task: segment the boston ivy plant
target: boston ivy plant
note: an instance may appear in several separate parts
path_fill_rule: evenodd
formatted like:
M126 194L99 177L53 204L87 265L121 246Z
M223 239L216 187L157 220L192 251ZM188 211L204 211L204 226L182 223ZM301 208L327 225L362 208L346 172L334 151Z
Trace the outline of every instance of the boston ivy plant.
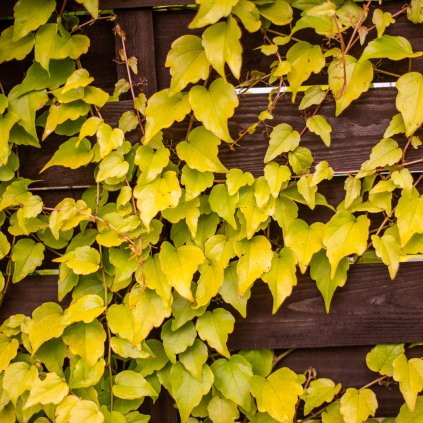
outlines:
M311 370L301 375L279 365L288 351L279 356L269 350L228 351L227 338L234 328L236 312L245 317L252 286L259 278L268 285L274 300L273 313L279 309L297 282L296 271L309 271L323 297L328 312L336 288L345 284L350 265L365 254L381 259L394 279L403 256L423 253L423 200L409 167L423 160L407 161L407 150L422 145L417 131L423 124L423 75L415 71L396 76L396 113L361 168L346 171L344 200L333 208L319 191L319 184L339 174L325 161L315 163L311 151L300 143L305 131L313 132L330 148L332 127L319 111L325 101L335 101L337 117L371 87L375 73L389 73L379 68L379 59L394 61L419 57L406 38L383 33L403 13L416 25L423 23L423 2L415 0L391 14L368 3L346 1L224 0L197 0L199 8L189 27L199 29L199 35L184 35L173 42L165 63L171 73L171 86L147 98L133 83L138 61L127 54L125 29L116 24L115 31L122 44L119 58L129 75L117 82L113 97L93 84L94 80L78 59L89 50L90 41L81 28L100 19L114 19L113 15L99 15L97 0L77 0L92 16L81 23L78 14L67 13L52 0L20 0L15 3L13 21L0 35L0 62L33 58L21 83L0 94L0 257L4 265L0 280L2 299L11 283L19 283L43 264L48 249L58 265L58 301L71 297L68 308L51 301L40 306L29 316L13 315L0 326L0 422L147 422L150 418L139 411L146 396L155 400L166 389L174 400L182 422L335 422L360 423L375 415L378 403L371 386L382 381L397 381L405 400L396 422L418 422L423 412L423 359L406 357L404 345L378 345L367 354L367 366L379 376L361 389L345 388L329 379L317 377ZM64 198L52 209L30 188L35 181L20 177L19 146L36 146L56 133L67 137L41 171L56 165L73 170L93 163L95 183L78 198ZM227 169L219 157L219 145L223 143L236 150L246 135L265 127L268 133L262 176L257 177L238 168ZM257 111L257 122L236 134L227 128L245 89L258 84L273 86L266 109ZM262 34L261 54L274 58L266 72L242 69L242 32ZM276 105L288 98L308 115L301 133L287 123L271 124ZM102 107L129 91L133 101L133 108L123 113L116 128L102 118ZM331 220L310 224L298 217L298 203L312 210L318 205L330 208ZM166 133L182 126L186 132L175 143L167 142ZM301 39L305 29L315 31L316 43ZM325 79L322 85L306 85L313 73ZM129 142L127 133L141 133L140 142ZM270 237L270 226L278 228L279 235Z

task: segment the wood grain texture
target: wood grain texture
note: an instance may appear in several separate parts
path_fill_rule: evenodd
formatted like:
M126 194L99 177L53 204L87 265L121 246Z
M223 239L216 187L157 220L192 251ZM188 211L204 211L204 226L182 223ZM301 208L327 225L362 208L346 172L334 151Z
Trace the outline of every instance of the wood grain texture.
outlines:
M116 9L117 21L126 35L126 45L128 57L135 56L138 61L138 75L134 76L135 81L133 81L136 86L136 90L142 89L149 97L157 90L155 56L155 50L153 28L153 10L149 8L139 9ZM117 63L117 73L118 79L124 78L128 80L127 71L125 65ZM116 56L119 57L119 51L122 47L121 39L116 35Z

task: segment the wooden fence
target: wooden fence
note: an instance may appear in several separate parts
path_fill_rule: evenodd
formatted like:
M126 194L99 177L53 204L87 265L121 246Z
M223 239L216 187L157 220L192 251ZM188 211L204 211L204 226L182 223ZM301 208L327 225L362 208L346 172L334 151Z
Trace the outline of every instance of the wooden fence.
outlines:
M365 356L373 344L423 341L423 291L422 286L423 262L402 263L396 280L392 282L384 265L377 264L355 265L350 271L346 286L335 293L330 314L326 315L323 300L309 276L300 277L298 285L276 315L271 315L272 299L264 284L256 284L248 308L247 319L238 319L229 343L231 349L250 348L295 349L282 363L299 373L313 366L321 377L328 377L347 386L361 387L376 377L366 368ZM126 33L128 53L138 58L140 79L149 95L168 86L169 74L164 65L166 55L173 40L186 33L194 12L180 7L164 9L158 6L191 4L193 0L104 0L99 3L105 10L113 7L122 28ZM304 135L303 145L311 149L317 161L328 160L335 171L359 167L368 156L372 147L382 136L391 118L396 112L394 108L395 88L371 89L345 111L340 118L334 119L334 104L324 104L321 111L333 127L331 149L325 149L313 133ZM121 42L113 33L114 22L99 22L85 28L92 41L90 52L80 60L94 77L96 86L112 92L116 81L125 75L123 67L114 61ZM0 321L14 313L29 313L42 302L57 300L57 276L32 276L10 288L0 311ZM92 183L92 167L73 171L55 166L42 174L43 180L35 185L46 204L54 206L63 197L79 197L84 187ZM221 161L229 168L236 166L257 176L261 174L266 145L259 133L247 141L236 151L222 151ZM39 171L50 158L61 140L49 138L39 150L22 148L22 176L39 180ZM265 109L267 102L267 95L243 95L239 109L229 125L234 134L253 123L259 110ZM379 400L378 416L396 415L403 400L396 385L388 389L376 386L375 390ZM407 36L414 49L423 49L423 30L402 16L387 34ZM6 90L21 80L27 61L6 63L0 66L0 79ZM266 58L253 50L262 43L256 36L247 34L244 40L247 67L260 69ZM295 108L285 103L276 108L274 123L287 122L295 128L302 128L303 121ZM160 407L153 408L153 422L178 422L170 397L163 397ZM114 125L123 111L131 109L132 102L128 100L109 104L101 114ZM340 177L323 187L329 202L336 205L343 196L344 178ZM324 208L318 207L313 213L303 210L303 218L312 222L316 215L320 220L330 216ZM0 18L12 15L13 1L2 0L0 4ZM392 70L401 73L408 69L408 61L394 62ZM404 3L393 1L381 7L389 11L398 10ZM413 70L423 72L423 58L413 60ZM180 132L175 128L166 137L177 140ZM420 158L416 152L410 152L410 160ZM423 171L423 165L419 164L412 169L417 172ZM3 19L0 23L0 30L9 24ZM413 354L421 355L421 350L413 349ZM392 81L387 77L382 82Z

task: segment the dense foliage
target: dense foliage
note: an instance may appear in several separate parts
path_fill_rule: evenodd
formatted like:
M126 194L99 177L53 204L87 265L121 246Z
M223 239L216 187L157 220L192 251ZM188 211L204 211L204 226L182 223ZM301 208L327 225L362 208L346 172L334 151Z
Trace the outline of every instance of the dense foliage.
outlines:
M146 422L150 418L138 410L147 396L155 400L165 388L176 403L182 422L289 422L360 423L375 415L378 401L370 386L381 381L397 381L405 401L397 419L398 423L417 422L423 414L423 359L406 357L404 345L377 345L367 356L368 367L378 374L374 382L360 389L343 387L310 371L299 375L280 365L285 353L278 357L270 350L229 351L226 344L235 323L234 313L244 316L252 285L260 279L270 287L276 313L297 283L296 273L309 271L325 301L327 312L336 288L345 284L350 266L363 256L383 261L393 279L404 256L423 253L423 201L409 167L423 159L407 161L407 151L422 144L417 132L423 122L423 74L411 71L396 77L396 114L360 169L347 170L344 200L334 208L319 191L319 184L337 175L326 160L314 164L312 152L300 143L305 131L312 131L330 149L332 127L319 111L325 101L336 101L336 117L371 87L375 73L383 73L378 60L396 61L421 57L404 37L383 33L403 13L417 26L423 23L423 1L417 0L391 14L371 5L339 0L197 0L199 6L190 28L205 28L201 35L184 35L174 42L165 62L172 76L170 87L147 98L133 83L138 61L126 53L124 28L114 28L122 44L119 59L128 70L128 77L117 82L113 96L98 88L78 59L91 47L82 27L99 19L114 19L113 15L99 15L97 0L77 0L93 17L64 12L53 0L20 0L15 4L13 22L0 35L0 63L33 57L22 82L0 96L0 257L4 264L0 279L2 298L11 284L21 282L45 262L46 249L55 255L59 267L58 300L72 297L67 309L52 301L39 306L30 317L21 314L10 317L0 327L0 422ZM41 197L30 190L35 181L20 177L19 146L35 147L55 134L67 137L42 170L56 165L73 169L94 164L95 185L85 191L81 199L65 198L53 208L46 207ZM262 176L225 167L218 156L221 142L236 150L246 136L264 128L269 132ZM237 134L227 128L244 90L256 85L273 86L266 109L257 112L257 122ZM262 55L274 57L266 73L242 68L242 33L257 32L263 35ZM306 116L302 132L287 123L271 124L277 102L292 100ZM116 128L102 118L101 107L125 93L131 93L134 108L123 113ZM318 204L333 211L329 221L309 224L297 216L299 203L313 210ZM169 128L182 126L186 132L176 144L167 143L164 134ZM139 143L128 142L127 133L142 133ZM306 31L314 31L316 43L301 39ZM306 84L315 74L322 79L319 85Z

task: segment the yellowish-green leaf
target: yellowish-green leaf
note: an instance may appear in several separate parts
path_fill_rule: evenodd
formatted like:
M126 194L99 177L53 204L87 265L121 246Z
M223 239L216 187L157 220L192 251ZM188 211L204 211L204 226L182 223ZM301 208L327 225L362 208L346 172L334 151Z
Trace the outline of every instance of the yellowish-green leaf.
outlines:
M291 125L283 123L274 127L270 135L269 147L268 148L264 160L264 164L269 162L281 154L286 152L293 151L298 147L300 140L300 134L295 129L294 131Z
M99 10L99 0L76 0L77 3L82 4L85 8L91 15L94 19L97 19L98 18Z
M233 6L235 6L238 0L198 0L196 4L199 4L199 9L196 15L190 24L188 28L199 28L203 27L207 25L213 24L220 20L221 18L229 15L231 11Z
M202 43L208 60L215 70L225 79L225 63L227 63L234 77L238 79L240 78L240 74L242 62L242 46L240 42L241 35L241 31L235 19L230 16L227 20L227 22L220 22L213 25L206 29L202 36Z
M116 149L122 145L124 141L124 133L121 129L117 128L112 129L112 127L105 123L99 123L97 131L97 142L100 148L100 157L103 158Z
M239 0L232 10L232 14L236 15L241 21L244 26L248 31L253 33L258 31L261 26L260 15L258 10L256 6L252 1L248 0Z
M235 320L231 313L221 308L217 308L212 311L208 311L197 319L196 326L197 331L200 338L207 342L211 348L213 348L222 355L229 358L230 354L226 345L229 334L233 332Z
M412 412L408 407L406 403L401 407L398 415L396 421L398 423L416 423L422 421L423 417L423 397L418 395L416 402L414 410ZM422 20L423 22L423 17Z
M283 302L292 292L293 286L297 285L296 268L297 260L293 252L287 248L283 248L278 254L274 253L271 265L270 270L262 275L262 280L267 283L272 294L273 300L273 306L272 313L275 314Z
M398 79L396 86L398 90L398 94L396 100L396 107L401 113L406 130L406 136L409 137L414 134L423 122L423 75L418 72L411 72L403 75Z
M65 381L60 377L54 373L47 373L47 374L44 380L38 380L33 384L31 389L30 394L25 404L24 408L28 408L33 406L37 404L47 405L48 404L59 404L65 397L69 393L69 388Z
M14 263L14 267L12 281L15 283L20 281L25 278L28 274L32 273L37 267L41 265L44 258L44 254L45 246L41 243L36 243L31 239L25 238L17 241L12 250L12 260Z
M335 277L337 268L340 261L345 257L352 254L362 255L367 247L367 242L369 231L370 221L366 216L362 215L357 217L346 211L340 211L335 214L325 226L323 234L323 244L327 249L326 254L329 260L331 267L331 280Z
M215 262L215 263L206 262L200 265L199 269L200 275L197 282L197 289L195 295L196 308L198 308L207 305L213 297L215 297L219 290L219 289L223 282L224 278L224 270L223 266Z
M366 363L369 369L382 375L391 376L393 375L393 362L396 357L401 354L404 354L404 344L382 344L380 345L376 345L366 356Z
M169 163L170 152L168 148L162 147L156 150L155 150L149 146L139 146L136 152L134 163L140 167L141 174L138 180L138 185L144 185L154 180L162 171Z
M423 21L423 4L421 0L412 0L407 8L407 18L412 22L416 24L418 23L422 23Z
M233 196L229 195L228 189L226 185L220 184L215 185L210 193L209 202L211 210L218 214L222 218L226 220L232 227L233 229L237 229L237 224L234 216L236 207L240 195L237 194Z
M385 31L386 28L392 24L395 23L395 20L389 12L384 12L380 9L376 9L373 13L372 22L376 27L377 33L379 38L382 36Z
M260 14L274 24L280 26L286 25L292 21L293 15L293 11L289 3L283 0L276 0L273 2L264 2L259 9Z
M184 352L190 347L194 344L197 334L195 327L191 319L184 324L176 329L172 328L172 321L168 320L162 327L161 336L163 343L164 350L167 356L172 363L176 363L176 355Z
M13 60L13 59L20 60L24 59L32 50L34 45L34 37L30 34L16 41L13 41L14 26L13 25L3 30L0 36L0 63Z
M319 86L312 86L305 91L304 96L301 101L299 106L299 110L303 110L313 105L317 105L321 104L326 97L326 91L325 91Z
M404 123L403 117L402 117L401 113L397 113L399 114L394 115L391 120L388 127L385 132L383 136L383 138L389 138L396 134L405 133L406 129Z
M179 360L183 365L191 374L194 377L198 380L201 381L203 365L205 364L208 358L208 348L201 340L197 338L192 346L185 351L179 355Z
M396 163L401 159L402 153L402 149L398 147L397 142L391 138L386 138L388 139L383 139L373 147L369 159L362 164L361 169L363 171L370 171L380 167L388 166L392 165ZM359 172L358 177L365 176L366 172Z
M400 60L408 58L420 57L423 53L419 52L413 53L413 51L410 42L406 38L399 36L384 35L379 38L370 41L362 53L361 60L370 59L376 59L387 58L391 60Z
M0 370L1 372L8 368L10 361L14 359L17 353L19 346L19 341L15 338L9 338L1 334L0 337Z
M372 390L368 389L364 389L358 390L354 388L348 388L340 401L340 411L344 419L345 423L363 423L370 416L374 416L378 405L376 396Z
M122 399L131 400L141 398L148 396L156 398L158 395L157 391L153 387L142 375L134 371L130 370L125 370L115 375L115 383L113 386L112 391L115 396Z
M21 397L23 393L30 390L38 378L38 371L36 366L23 362L14 362L8 366L4 374L3 383L2 385L7 395L16 407L17 400Z
M235 168L229 171L226 176L226 184L228 188L228 192L230 196L235 196L242 187L247 185L250 186L254 184L254 179L253 175L249 172L243 172L241 169Z
M236 404L231 401L226 399L219 396L214 396L210 401L207 406L208 415L210 419L213 423L234 423L239 416L239 412Z
M82 247L78 247L71 251L58 258L54 259L53 261L61 263L66 263L67 266L72 269L75 274L81 275L85 275L90 274L95 272L99 269L100 257L99 252L95 249L88 246L84 246Z
M280 165L275 162L270 162L265 165L264 170L264 176L268 184L271 194L274 198L278 198L280 192L285 183L289 181L291 176L291 172L289 168L284 165Z
M92 322L95 318L102 314L105 309L103 299L98 295L92 294L88 294L83 296L74 302L64 311L63 318L64 323L67 325L77 322L81 322L88 323Z
M235 108L239 103L233 86L227 82L222 77L213 81L208 89L204 87L197 85L192 88L189 93L189 100L195 116L198 120L202 122L204 126L222 140L226 142L233 142L229 133L227 122L229 118L233 116Z
M340 401L338 400L333 402L326 408L325 409L322 414L322 422L325 423L345 423L340 411Z
M309 387L305 389L303 395L300 397L305 401L304 410L304 414L307 415L314 409L320 406L325 402L330 403L333 399L339 392L341 388L341 384L335 384L332 380L324 378L320 378L315 380L311 381Z
M323 141L326 146L329 147L331 142L331 134L332 128L325 118L320 115L316 115L307 119L306 124L308 129L312 132L319 136Z
M375 249L376 254L383 262L388 268L391 279L394 279L398 271L400 262L401 252L400 243L398 237L388 233L380 237L376 235L371 235L372 243Z
M213 185L214 177L213 172L202 172L192 169L188 166L184 166L182 169L181 182L185 187L185 200L189 201L197 197L208 188L209 188Z

